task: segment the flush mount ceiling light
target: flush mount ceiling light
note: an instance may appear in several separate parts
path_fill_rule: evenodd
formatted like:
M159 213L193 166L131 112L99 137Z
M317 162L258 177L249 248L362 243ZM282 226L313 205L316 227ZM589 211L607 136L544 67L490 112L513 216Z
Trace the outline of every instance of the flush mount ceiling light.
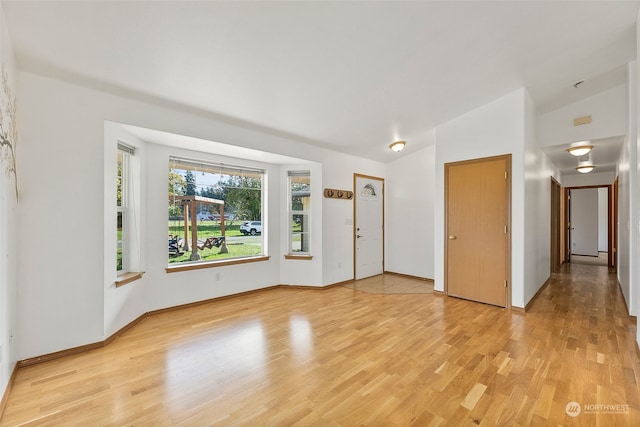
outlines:
M404 141L396 141L389 146L390 149L395 152L399 152L403 150L406 144L406 142Z
M570 154L574 156L579 157L583 156L587 154L593 149L593 145L583 145L579 146L571 147L566 150Z
M595 166L591 165L582 165L584 166L580 166L576 167L576 170L580 173L588 173L595 169Z

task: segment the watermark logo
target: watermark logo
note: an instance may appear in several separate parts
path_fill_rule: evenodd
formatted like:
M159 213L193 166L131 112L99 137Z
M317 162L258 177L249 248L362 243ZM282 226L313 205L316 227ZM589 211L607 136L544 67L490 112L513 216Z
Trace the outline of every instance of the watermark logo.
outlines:
M581 407L579 403L572 401L566 405L565 410L566 414L571 417L577 417L581 412Z
M566 414L571 417L576 417L582 414L589 415L600 414L619 415L628 414L630 409L630 404L587 404L581 405L573 400L566 404L565 410Z

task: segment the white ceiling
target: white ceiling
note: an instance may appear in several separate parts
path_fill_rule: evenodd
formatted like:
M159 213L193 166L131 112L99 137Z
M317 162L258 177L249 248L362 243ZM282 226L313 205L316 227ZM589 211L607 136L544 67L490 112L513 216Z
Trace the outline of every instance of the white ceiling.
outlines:
M2 1L19 68L147 99L168 102L253 128L387 163L399 156L386 148L393 140L403 139L409 142L403 156L434 142L432 128L522 87L527 87L540 112L546 112L627 81L622 67L635 57L635 24L639 1L573 1L367 2L123 1ZM571 86L577 80L586 80L578 91Z
M581 161L590 161L596 167L593 173L608 172L615 172L617 163L624 141L624 135L587 141L568 143L554 146L544 147L542 149L558 168L562 175L579 175L580 173L574 168L578 167ZM576 145L592 145L593 149L586 158L579 158L570 154L565 150Z

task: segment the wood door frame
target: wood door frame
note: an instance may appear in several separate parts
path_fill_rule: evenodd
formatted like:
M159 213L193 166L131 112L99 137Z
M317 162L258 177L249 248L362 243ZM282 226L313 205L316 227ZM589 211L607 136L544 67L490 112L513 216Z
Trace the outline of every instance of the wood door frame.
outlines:
M561 246L562 236L561 211L562 195L562 189L561 185L554 177L550 177L551 200L550 207L550 261L550 272L555 273L559 272L562 261L561 256L562 250Z
M611 233L610 237L612 244L612 252L613 252L611 260L612 262L614 271L617 272L618 266L618 231L619 223L618 225L619 206L618 204L619 180L617 175L612 186L611 193L610 201L611 205L609 211L612 217L612 220L610 225L612 233Z
M607 202L608 206L607 213L607 225L608 235L607 239L608 253L608 259L607 264L608 268L616 268L614 257L614 252L617 252L617 230L614 231L615 227L613 223L614 211L617 216L617 199L617 195L614 191L614 185L617 185L617 177L614 184L606 184L598 185L565 187L564 197L564 201L566 205L565 214L565 229L567 233L565 252L565 261L570 263L571 247L571 234L570 213L571 209L570 190L607 188Z
M357 196L356 191L357 189L356 184L357 178L368 179L379 181L381 181L382 186L381 188L382 196L382 268L383 274L385 270L385 195L385 182L384 178L364 174L354 173L353 176L353 225L352 230L353 252L353 273L352 280L356 280L357 259L356 252L356 243L357 211Z
M505 159L507 176L505 180L506 189L505 193L507 230L505 256L505 275L508 284L505 288L505 308L510 310L512 306L511 299L512 277L511 273L512 247L512 157L510 153L502 155L445 163L444 168L444 232L442 237L444 240L444 284L443 291L444 295L449 296L448 287L448 247L449 243L448 234L449 225L448 222L448 208L449 186L448 170L452 166L456 166Z

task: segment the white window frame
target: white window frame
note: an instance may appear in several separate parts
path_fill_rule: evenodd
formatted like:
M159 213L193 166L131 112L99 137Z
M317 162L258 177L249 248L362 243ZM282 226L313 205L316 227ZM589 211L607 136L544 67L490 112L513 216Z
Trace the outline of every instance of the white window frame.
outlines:
M128 241L129 235L129 212L128 207L130 204L130 182L131 176L130 169L131 165L130 156L134 153L134 149L121 143L118 143L118 155L121 159L120 176L116 176L121 180L120 184L121 198L119 207L116 200L116 218L120 213L122 218L121 239L116 239L116 247L120 246L122 250L122 265L119 270L117 261L116 263L117 274L121 275L130 271L129 258L130 258ZM116 228L117 226L117 218L116 220Z
M170 256L166 272L180 271L184 269L189 269L189 265L223 265L240 261L256 259L260 260L268 259L266 239L265 238L267 229L265 218L267 207L266 197L267 181L267 170L262 168L244 165L235 165L214 160L197 159L171 155L169 159L169 170L190 170L195 173L196 197L202 188L198 181L198 177L205 174L219 174L224 177L229 175L246 177L259 176L261 181L260 194L260 218L254 219L235 218L233 222L252 221L262 221L262 232L260 236L260 254L234 256L229 250L230 255L215 259L204 259L192 256L190 260L171 262ZM232 207L225 203L225 219L229 213L236 216L237 212L230 212L226 209ZM191 236L189 234L187 243L190 247L190 251L193 256ZM197 221L198 227L202 221ZM197 251L202 253L202 248ZM173 201L169 200L170 206ZM220 237L216 235L210 237Z
M311 212L311 174L309 170L289 170L287 183L288 187L288 252L290 255L303 256L311 256L311 241L312 237L311 228L312 223ZM308 205L303 209L293 209L293 199L294 197L292 188L295 178L308 177L309 182L308 185L309 193L305 202ZM295 220L295 216L302 216L305 229L298 232L294 232ZM300 250L294 245L294 239L300 238ZM303 248L302 242L305 243Z

